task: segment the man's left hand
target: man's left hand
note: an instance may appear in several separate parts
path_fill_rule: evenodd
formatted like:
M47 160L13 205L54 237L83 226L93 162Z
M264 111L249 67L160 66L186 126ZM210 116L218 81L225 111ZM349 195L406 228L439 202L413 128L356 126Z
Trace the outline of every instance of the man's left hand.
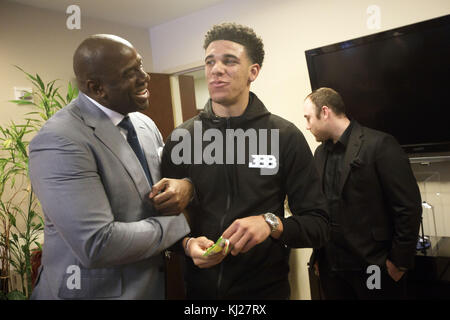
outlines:
M193 191L194 191L192 183L186 179L174 179L164 178L154 184L148 198L152 200L155 207L162 215L172 215L181 213L189 203L193 195Z
M387 259L386 262L387 269L388 273L393 280L397 282L401 279L405 272L398 269L396 265L391 262L391 261Z

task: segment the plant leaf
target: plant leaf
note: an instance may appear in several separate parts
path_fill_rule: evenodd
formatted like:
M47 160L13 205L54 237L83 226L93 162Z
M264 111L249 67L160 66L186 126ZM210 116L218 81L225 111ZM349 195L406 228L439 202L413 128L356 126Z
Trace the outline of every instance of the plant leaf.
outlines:
M45 93L45 86L43 82L38 74L36 74L36 78L40 88L43 93Z
M21 292L17 290L16 290L9 292L6 296L8 300L27 300L27 297Z
M9 100L9 102L15 103L19 105L32 105L35 104L31 101L27 100Z
M23 70L23 69L16 65L14 65L15 67L27 75L32 81L33 82L37 82L37 79L35 77L28 73Z

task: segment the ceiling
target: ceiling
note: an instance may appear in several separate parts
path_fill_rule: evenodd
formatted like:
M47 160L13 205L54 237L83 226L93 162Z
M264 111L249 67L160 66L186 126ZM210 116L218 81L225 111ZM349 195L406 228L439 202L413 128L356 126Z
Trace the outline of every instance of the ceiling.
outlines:
M227 0L125 0L48 0L9 0L13 2L40 8L63 12L65 13L68 6L75 4L80 7L81 17L85 16L91 18L104 20L133 26L149 28L163 23L189 14L221 3Z

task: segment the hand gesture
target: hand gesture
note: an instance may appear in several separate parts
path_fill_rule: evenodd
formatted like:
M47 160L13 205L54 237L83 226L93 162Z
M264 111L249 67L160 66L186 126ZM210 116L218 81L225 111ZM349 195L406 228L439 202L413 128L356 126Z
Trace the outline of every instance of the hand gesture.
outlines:
M262 215L257 215L235 220L223 233L222 237L230 241L231 254L235 256L240 253L244 253L248 251L256 245L267 239L271 235L271 230L269 226Z
M204 254L208 248L215 243L204 236L196 238L185 238L183 241L183 246L185 250L186 255L191 257L195 265L201 268L209 268L218 264L227 256L223 249L221 252L207 256L204 256Z
M189 203L193 195L194 189L192 183L186 179L174 179L164 178L154 184L149 195L150 200L152 200L155 207L162 215L173 215L181 213Z

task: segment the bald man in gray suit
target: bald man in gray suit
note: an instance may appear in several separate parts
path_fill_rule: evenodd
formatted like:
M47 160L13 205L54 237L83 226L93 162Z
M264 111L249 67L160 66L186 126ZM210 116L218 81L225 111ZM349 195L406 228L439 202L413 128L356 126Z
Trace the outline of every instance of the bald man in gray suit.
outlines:
M161 134L151 119L135 111L144 110L149 106L148 75L143 68L141 57L129 42L119 37L110 35L94 35L83 41L74 53L74 69L80 91L79 97L54 115L43 127L30 144L30 176L33 189L41 203L45 217L44 243L42 261L32 299L165 299L165 280L163 251L190 232L186 217L181 213L192 198L193 186L189 180L160 179L160 159L158 155L163 145Z

